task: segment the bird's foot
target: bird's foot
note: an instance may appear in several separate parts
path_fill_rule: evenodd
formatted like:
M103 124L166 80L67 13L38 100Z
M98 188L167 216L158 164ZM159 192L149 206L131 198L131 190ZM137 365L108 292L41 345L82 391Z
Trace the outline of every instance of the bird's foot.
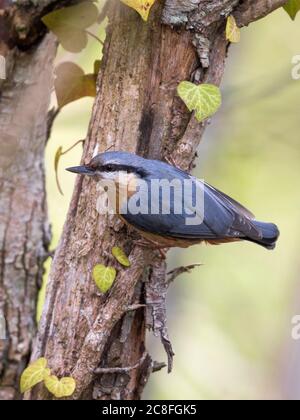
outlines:
M163 258L161 259L166 259L166 252L163 250L169 249L164 246L161 245L154 241L150 240L139 239L134 242L135 244L141 247L148 248L159 251L160 255Z

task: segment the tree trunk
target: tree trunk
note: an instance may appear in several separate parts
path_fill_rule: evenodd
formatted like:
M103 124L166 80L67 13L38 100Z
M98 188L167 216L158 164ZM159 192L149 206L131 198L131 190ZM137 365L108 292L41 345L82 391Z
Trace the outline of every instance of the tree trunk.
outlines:
M47 255L48 244L50 239L45 192L44 151L48 136L48 111L53 84L52 75L57 43L53 35L44 36L45 30L39 19L42 15L60 2L56 0L41 0L28 6L28 0L19 0L17 4L9 0L1 0L0 5L0 49L1 63L6 63L6 80L0 80L0 204L0 322L6 320L6 340L0 335L0 400L19 398L19 376L30 360L32 340L36 332L36 305L38 292L42 281L43 264ZM61 4L68 3L62 0Z
M77 181L61 240L54 259L48 285L45 306L32 358L46 357L53 373L59 376L72 376L77 384L73 399L138 399L154 366L145 348L146 312L144 308L134 309L132 305L145 303L146 296L159 296L165 289L165 263L152 251L141 248L133 242L133 233L114 218L100 216L96 210L97 192L95 182L79 177ZM164 3L159 1L154 5L149 22L145 24L136 13L117 1L110 1L108 7L109 21L96 97L82 160L86 164L95 153L107 150L127 150L144 156L161 159L171 157L182 168L191 169L198 145L206 124L198 124L176 95L177 84L183 80L221 84L228 44L225 38L226 16L235 11L240 27L262 17L286 1L244 1L240 7L238 0L200 2L181 0L168 0ZM99 294L90 274L97 263L108 265L116 264L111 257L111 247L119 245L130 255L131 267L127 269L117 266L118 276L111 290L105 295ZM166 331L160 323L164 323L164 313L158 314L156 302L149 303L154 331L160 332L165 346L171 354ZM50 399L51 397L41 385L27 395L27 399Z
M52 85L52 66L56 51L56 43L52 36L47 36L37 47L28 52L16 52L10 63L15 69L3 87L0 104L0 145L1 149L0 170L0 199L1 203L0 218L0 242L1 246L0 275L0 313L4 315L7 322L7 340L0 340L0 399L9 399L18 397L18 377L29 361L32 339L36 331L36 308L37 294L42 281L43 267L49 241L49 230L47 222L47 213L44 178L44 150L47 137L47 116Z

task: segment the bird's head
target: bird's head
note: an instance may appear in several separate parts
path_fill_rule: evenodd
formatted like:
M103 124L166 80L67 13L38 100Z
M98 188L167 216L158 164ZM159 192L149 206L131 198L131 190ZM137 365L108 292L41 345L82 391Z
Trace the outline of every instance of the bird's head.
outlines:
M147 172L145 169L145 159L131 153L119 152L105 152L107 153L100 154L96 156L86 165L68 168L66 169L70 172L91 177L97 181L106 180L112 181L118 184L123 183L127 185L147 176Z

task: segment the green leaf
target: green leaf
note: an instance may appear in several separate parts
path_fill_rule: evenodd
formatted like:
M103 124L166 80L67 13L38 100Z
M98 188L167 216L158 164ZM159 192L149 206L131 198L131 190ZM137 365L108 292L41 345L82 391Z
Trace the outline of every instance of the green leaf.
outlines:
M59 65L55 68L56 77L54 82L56 95L58 103L59 109L66 105L72 102L87 96L94 97L96 96L96 79L94 74L84 74L84 71L76 64L72 62L64 62Z
M226 30L226 39L230 41L232 43L238 43L240 40L240 29L237 25L236 21L233 15L229 15L227 19Z
M40 358L34 362L29 365L23 372L21 376L20 383L20 387L21 393L24 393L31 389L34 386L39 383L43 381L46 376L50 374L50 369L47 368L47 360L44 358Z
M221 95L220 89L216 86L211 84L206 84L196 85L188 81L184 81L179 84L177 90L180 97L185 103L189 111L195 111L195 116L199 122L200 122L211 116L218 110L221 105L222 100Z
M64 377L60 379L53 375L49 375L44 378L44 382L46 387L50 393L54 395L57 398L67 397L71 396L74 392L76 387L76 383L74 379L71 377Z
M85 30L97 21L99 13L97 8L91 1L86 1L76 5L56 10L46 15L42 19L43 23L57 36L62 46L68 51L75 53L82 51L88 43L88 32Z
M297 14L300 9L300 0L289 0L283 7L289 15L293 21L294 20L295 20Z
M157 0L121 0L123 3L137 11L145 22L146 20L147 22L151 8L155 2Z
M119 247L113 247L112 250L112 254L120 264L126 267L130 267L131 264L128 258L123 250Z
M105 292L109 291L113 284L116 277L116 272L115 268L111 267L107 267L101 264L97 264L93 269L93 278L98 288L102 293L107 293Z

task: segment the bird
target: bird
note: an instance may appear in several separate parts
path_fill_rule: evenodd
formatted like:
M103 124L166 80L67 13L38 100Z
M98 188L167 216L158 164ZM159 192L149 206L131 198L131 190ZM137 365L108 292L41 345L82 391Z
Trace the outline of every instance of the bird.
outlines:
M70 172L90 177L99 182L109 182L116 187L116 197L117 201L116 212L121 219L128 225L134 228L146 242L153 244L160 248L170 248L177 247L184 248L201 243L216 245L233 242L247 241L260 245L269 250L274 249L280 234L278 228L275 224L258 221L251 212L235 200L204 181L198 179L188 173L169 163L161 161L144 158L133 153L118 151L108 151L97 155L88 164L65 169ZM167 185L176 184L177 188L163 189L160 183ZM147 202L142 211L138 211L142 200ZM186 186L190 197L183 191Z

